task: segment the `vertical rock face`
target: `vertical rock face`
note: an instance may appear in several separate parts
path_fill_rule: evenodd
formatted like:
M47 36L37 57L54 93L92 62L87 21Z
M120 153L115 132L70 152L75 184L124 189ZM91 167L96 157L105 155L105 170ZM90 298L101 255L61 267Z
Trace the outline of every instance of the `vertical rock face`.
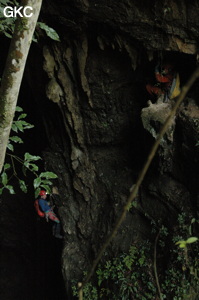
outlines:
M132 158L139 150L145 153L141 149L141 142L137 139L139 130L145 134L139 117L141 110L141 96L144 92L139 93L135 86L140 84L131 65L130 59L125 52L121 58L119 51L110 49L104 50L92 48L88 57L88 42L85 37L76 50L73 48L55 47L51 50L44 48L45 69L50 79L50 86L53 82L52 94L48 94L50 99L54 99L54 90L60 90L58 105L61 111L67 138L64 142L64 153L61 148L58 153L50 154L51 159L46 158L47 162L51 161L51 167L58 174L60 190L64 204L60 211L64 230L67 237L64 249L64 271L67 278L81 275L95 255L101 244L104 237L109 231L129 192L136 170L131 170ZM49 83L46 89L49 93ZM75 269L74 264L79 264ZM56 164L54 156L56 156Z
M175 3L171 1L164 5L160 2L152 4L145 1L135 4L122 0L116 6L114 1L95 3L88 1L66 1L56 8L53 19L59 21L62 43L48 45L43 47L44 69L49 79L46 88L46 94L49 99L57 104L62 114L63 133L61 145L57 137L53 136L54 142L50 151L45 153L45 159L48 167L58 174L58 183L61 195L60 214L65 234L63 253L63 272L67 281L73 278L81 279L83 271L87 270L112 226L128 196L129 190L141 168L152 143L171 108L172 103L153 104L147 109L148 96L145 90L148 75L153 72L153 67L162 57L175 62L183 84L190 75L196 64L196 33L198 29L198 21L194 12L198 7L196 2L186 4L182 1ZM139 208L129 212L124 223L112 245L108 250L109 254L128 250L130 244L137 239L143 239L146 233L150 234L144 213L154 220L160 220L169 226L181 211L192 211L196 205L198 149L195 145L198 139L198 120L197 105L195 101L187 99L161 144L157 158L142 187L138 198ZM52 3L45 6L45 14L51 14ZM190 175L187 169L191 165L193 181L189 179ZM187 66L187 71L183 68L183 64Z
M94 2L88 1L65 1L55 7L54 1L44 4L43 12L46 18L53 13L52 22L59 22L57 29L60 33L62 42L43 47L44 69L49 78L46 88L46 97L58 105L62 115L61 120L62 134L58 137L54 136L50 151L45 153L45 159L48 167L58 174L58 184L61 195L60 214L65 234L63 253L63 270L66 280L82 277L82 272L88 269L104 239L112 227L129 193L129 190L141 168L152 143L171 108L171 103L163 103L158 106L155 102L147 109L148 96L145 90L148 75L153 72L153 67L162 57L175 62L183 84L196 66L196 42L198 33L197 2L193 1L188 4L183 1L167 1L167 3L142 1L136 4L128 1L107 1ZM142 187L139 197L139 210L130 210L122 227L108 252L127 251L132 241L145 236L148 231L144 217L144 212L155 220L161 220L170 226L180 211L191 211L196 207L197 185L198 148L195 146L198 139L198 109L196 101L187 99L161 144L157 158ZM193 94L194 100L198 94L197 89ZM186 71L183 66L187 66Z

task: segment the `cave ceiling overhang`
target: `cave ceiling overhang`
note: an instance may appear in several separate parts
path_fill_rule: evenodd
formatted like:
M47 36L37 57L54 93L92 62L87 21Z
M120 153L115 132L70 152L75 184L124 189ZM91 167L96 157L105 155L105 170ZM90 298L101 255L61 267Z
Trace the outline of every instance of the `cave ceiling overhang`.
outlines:
M63 38L67 39L71 37L75 39L84 34L94 34L101 48L108 44L113 46L116 44L122 47L125 43L126 47L144 48L148 51L154 51L158 50L173 51L195 55L197 51L197 47L199 32L199 17L198 19L199 6L198 1L189 1L189 3L182 1L135 1L123 0L118 2L114 0L92 1L87 0L63 1L58 1L53 0L49 1L44 1L42 12L42 17L49 22L54 25Z

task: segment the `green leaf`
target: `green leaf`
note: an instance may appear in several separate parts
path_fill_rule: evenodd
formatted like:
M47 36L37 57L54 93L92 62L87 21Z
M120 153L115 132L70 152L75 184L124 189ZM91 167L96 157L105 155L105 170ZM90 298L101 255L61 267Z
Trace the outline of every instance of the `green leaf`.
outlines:
M47 192L48 193L50 194L51 192L51 188L47 185L41 184L40 187L44 188Z
M177 242L174 244L178 245L185 242L184 240L181 240Z
M24 180L19 180L19 185L21 189L24 193L27 193L27 185L26 185Z
M191 237L187 239L186 242L188 244L196 242L198 239L197 237Z
M192 218L191 223L192 224L196 222L196 219L194 218Z
M4 171L10 168L12 166L10 164L6 163L4 166Z
M12 37L13 36L6 31L4 31L5 36L11 39Z
M0 195L1 195L4 189L4 187L0 188Z
M5 188L9 190L10 194L15 194L15 192L13 186L9 185L5 186Z
M27 115L26 113L23 113L19 115L18 120L24 119Z
M14 148L12 144L8 143L7 148L11 151L13 152L14 150Z
M41 178L39 177L38 176L35 180L34 178L33 185L35 189L40 186L41 182Z
M29 168L30 163L28 162L30 161L24 161L24 167Z
M135 208L139 207L138 206L137 200L136 202L135 199L132 203L132 206Z
M37 25L46 32L47 36L48 36L52 39L56 41L60 41L60 40L59 36L55 30L44 23L42 22L37 22Z
M4 171L1 175L1 177L2 183L5 187L8 182L8 178L6 173Z
M23 127L23 123L22 122L24 121L14 121L15 124L19 131L23 132L24 131Z
M32 41L34 42L38 42L37 38L36 37L36 32L33 36Z
M183 243L179 244L180 249L181 248L185 248L186 246L186 242L184 241Z
M38 176L43 177L47 179L53 179L57 178L57 175L55 173L51 172L43 172Z
M13 136L9 138L10 140L16 143L23 143L23 141L20 137L16 136Z
M24 111L23 110L21 107L17 106L16 107L15 111L20 112Z
M145 258L144 257L140 257L142 258L138 258L140 259L138 260L141 267L144 263L145 261Z
M11 128L14 132L18 133L18 128L15 123L15 121L14 121Z
M42 184L48 185L52 185L53 183L49 180L48 179L44 180L42 178Z
M40 159L42 158L40 156L36 156L29 154L31 153L26 152L24 156L24 160L29 161L36 161Z
M25 129L29 129L34 127L35 126L29 123L24 120L19 120L21 121L17 121L15 122L20 122L20 126L24 127L22 128Z
M187 243L185 242L187 241L182 240L177 242L176 241L176 245L179 245L180 248L185 248Z
M40 190L39 186L35 191L35 198L37 198L39 194Z
M0 3L2 5L7 5L8 3L8 1L6 0L1 0Z
M34 128L34 125L31 124L26 122L26 123L22 125L24 125L24 129L29 129Z
M29 169L33 172L37 172L39 169L37 165L32 163L30 164L29 165Z

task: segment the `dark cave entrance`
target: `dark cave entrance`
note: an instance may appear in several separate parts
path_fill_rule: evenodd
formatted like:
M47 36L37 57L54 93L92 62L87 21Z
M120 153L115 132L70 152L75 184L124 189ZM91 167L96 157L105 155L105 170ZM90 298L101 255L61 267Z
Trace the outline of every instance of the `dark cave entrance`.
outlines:
M31 154L41 156L43 160L40 164L40 172L46 171L44 156L44 152L49 150L53 145L53 143L60 143L58 132L62 132L61 125L61 121L62 117L56 104L46 99L45 90L45 85L47 80L46 75L43 70L42 52L38 46L33 44L30 51L19 96L18 105L22 107L25 113L27 113L27 121L34 125L34 128L24 132L24 149ZM33 246L35 253L35 286L34 284L35 292L33 299L49 300L54 299L61 300L66 298L66 291L64 286L64 282L62 274L62 266L61 261L63 244L63 240L56 239L52 234L52 229L53 221L46 222L46 220L37 216L33 207L34 233L35 241L33 241ZM34 202L34 190L32 196Z
M66 298L66 292L62 275L62 269L61 261L63 244L63 240L59 240L53 237L52 232L52 223L38 217L34 208L34 190L32 186L33 176L27 175L28 193L24 194L18 187L18 183L16 178L10 182L15 188L15 194L11 195L5 191L2 196L1 201L1 208L0 219L1 227L0 231L1 243L1 252L0 265L2 271L0 277L0 284L3 288L0 293L0 297L5 300L14 299L46 300L55 299L61 300ZM43 57L38 46L33 44L30 51L22 83L17 105L23 108L23 112L27 114L26 121L34 125L34 129L25 130L24 133L18 134L25 143L15 145L15 154L19 156L23 157L25 152L43 157L43 151L49 148L53 141L48 139L46 132L47 120L51 120L51 129L53 130L52 124L61 124L55 120L61 119L57 106L53 103L46 100L43 85L45 81L45 75L42 69L42 63L38 60ZM41 172L45 171L44 162L38 161ZM2 57L6 57L7 53L6 48L2 52Z

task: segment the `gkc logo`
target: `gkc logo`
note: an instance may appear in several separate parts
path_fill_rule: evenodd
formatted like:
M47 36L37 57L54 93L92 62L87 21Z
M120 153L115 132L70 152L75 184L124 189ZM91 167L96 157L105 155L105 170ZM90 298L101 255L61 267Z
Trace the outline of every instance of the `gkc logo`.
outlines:
M9 18L12 17L18 17L16 16L23 17L31 17L33 14L33 8L30 6L24 6L26 7L21 6L17 8L17 7L6 6L3 10L3 12L4 16Z

